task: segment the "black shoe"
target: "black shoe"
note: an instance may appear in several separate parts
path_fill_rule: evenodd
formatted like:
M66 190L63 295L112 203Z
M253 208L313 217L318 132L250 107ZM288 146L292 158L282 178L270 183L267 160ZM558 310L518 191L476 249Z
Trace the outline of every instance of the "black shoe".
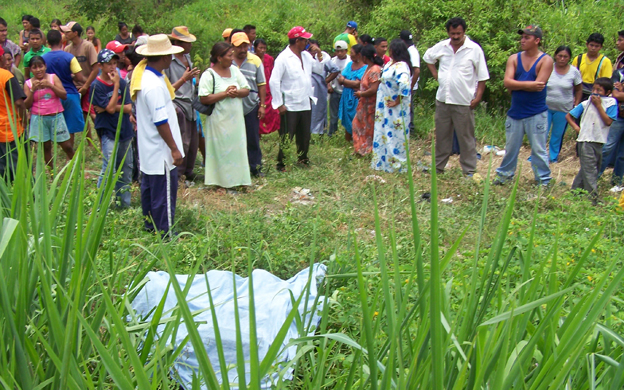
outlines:
M276 166L276 170L279 172L285 172L286 170L286 169L285 165L281 164L277 164Z

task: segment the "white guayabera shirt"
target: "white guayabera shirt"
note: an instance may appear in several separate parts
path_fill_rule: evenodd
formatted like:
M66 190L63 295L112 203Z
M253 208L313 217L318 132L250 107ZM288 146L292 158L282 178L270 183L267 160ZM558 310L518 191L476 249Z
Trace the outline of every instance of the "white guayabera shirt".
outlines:
M465 106L469 106L475 95L475 86L481 81L489 80L489 74L483 51L480 46L466 37L463 45L455 53L450 43L450 39L442 41L427 50L422 59L428 64L434 64L439 61L438 79L439 87L436 96L436 100L448 104Z
M276 57L274 68L269 82L272 98L272 105L275 110L282 105L286 106L287 111L307 111L311 109L310 99L316 103L311 82L312 68L315 61L313 57L306 51L301 52L301 59L288 47Z

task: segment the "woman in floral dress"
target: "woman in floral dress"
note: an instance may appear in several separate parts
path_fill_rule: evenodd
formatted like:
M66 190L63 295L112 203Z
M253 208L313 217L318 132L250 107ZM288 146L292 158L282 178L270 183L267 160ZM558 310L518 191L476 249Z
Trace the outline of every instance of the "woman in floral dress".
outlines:
M376 99L383 63L382 58L378 57L373 45L367 45L361 50L362 59L367 68L360 84L360 90L355 92L355 95L359 100L355 116L352 123L353 143L355 153L362 155L366 155L372 151L373 138L374 132L374 121L376 106Z
M376 170L382 170L388 172L402 172L406 170L407 152L407 143L409 139L410 107L411 103L411 67L410 56L406 46L400 39L395 39L390 43L389 53L392 60L384 66L377 94L373 142L373 156L371 167Z

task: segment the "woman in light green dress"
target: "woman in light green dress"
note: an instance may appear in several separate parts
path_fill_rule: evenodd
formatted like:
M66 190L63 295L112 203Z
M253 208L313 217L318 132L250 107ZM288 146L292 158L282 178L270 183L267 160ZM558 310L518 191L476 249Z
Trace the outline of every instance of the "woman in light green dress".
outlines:
M244 185L251 185L251 178L248 161L246 135L242 99L248 95L250 91L246 79L236 66L232 66L233 52L231 45L226 42L219 42L212 47L210 60L214 67L204 72L200 79L198 93L201 103L207 105L216 103L212 115L207 117L204 129L206 147L205 184L229 188Z

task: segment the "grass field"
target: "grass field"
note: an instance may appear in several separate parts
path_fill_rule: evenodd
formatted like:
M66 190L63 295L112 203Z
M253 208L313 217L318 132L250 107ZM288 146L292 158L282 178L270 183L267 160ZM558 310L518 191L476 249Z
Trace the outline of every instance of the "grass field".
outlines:
M84 151L51 181L37 175L34 183L21 179L10 189L0 183L0 198L6 218L0 237L0 257L14 259L0 267L9 288L0 288L1 302L18 302L12 313L5 304L0 319L4 331L0 347L17 353L0 355L0 382L7 388L66 388L142 388L153 376L152 387L175 388L168 369L179 351L149 331L158 320L123 324L132 297L148 269L182 274L221 269L247 274L251 268L263 268L285 279L316 262L328 265L328 276L322 290L328 298L315 336L292 341L299 346L294 380L277 383L276 388L308 389L395 388L524 388L617 389L624 383L622 301L618 287L624 276L621 258L624 229L614 193L609 193L609 171L600 182L601 203L594 207L586 196L573 194L568 188L578 169L571 134L564 147L561 163L552 165L554 181L546 190L534 185L526 147L521 151L519 184L495 187L464 178L454 156L444 174L436 176L431 171L433 113L429 107L416 106L416 130L409 143L413 175L384 173L370 170L370 157L356 157L343 137L312 137L310 168L293 165L294 153L285 174L274 170L278 136L274 133L261 139L267 177L253 180L253 186L233 192L180 182L175 220L179 238L165 242L143 230L139 187L132 186L133 208L120 211L98 207L97 178L101 167L97 146L83 144ZM486 144L504 147L503 116L477 111L479 148ZM484 154L477 167L484 178L500 164L500 157ZM190 321L192 314L182 305L167 329L174 332L182 318ZM212 378L207 363L200 370L205 380ZM306 188L312 196L303 199L294 192ZM22 323L28 327L28 338L18 332ZM273 368L261 363L262 373ZM14 231L25 232L9 240ZM190 337L199 347L203 341ZM29 238L39 234L42 242Z

